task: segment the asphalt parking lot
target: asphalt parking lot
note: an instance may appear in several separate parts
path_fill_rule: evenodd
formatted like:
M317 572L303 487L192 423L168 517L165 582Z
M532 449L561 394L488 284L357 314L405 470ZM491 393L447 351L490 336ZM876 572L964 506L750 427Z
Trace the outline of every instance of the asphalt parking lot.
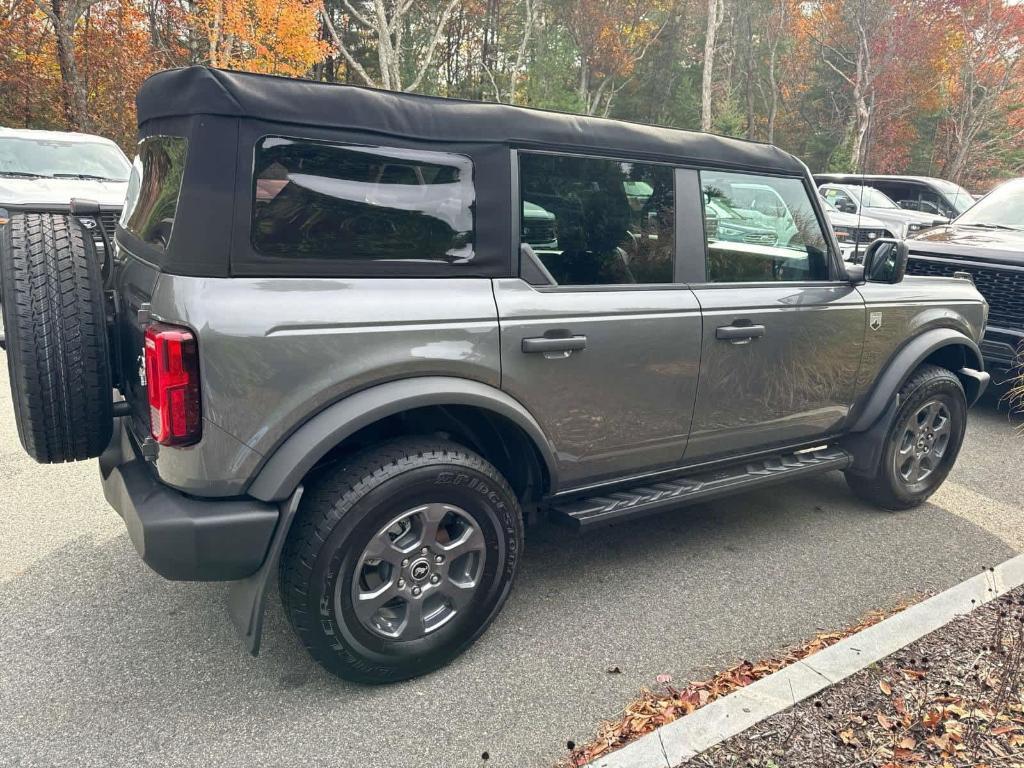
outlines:
M468 654L434 675L390 687L363 687L333 679L311 661L291 634L275 599L268 614L263 654L254 660L240 649L224 611L226 586L165 582L139 561L116 514L103 502L94 463L38 467L20 451L15 431L5 366L0 376L0 675L0 765L403 766L482 766L527 766L551 765L569 739L580 740L661 672L680 680L702 675L740 657L755 657L824 628L845 625L871 609L890 607L910 594L943 589L1024 549L1024 436L990 396L973 413L961 461L932 504L898 516L873 510L853 499L839 474L695 507L578 537L549 526L530 531L519 581L500 618Z

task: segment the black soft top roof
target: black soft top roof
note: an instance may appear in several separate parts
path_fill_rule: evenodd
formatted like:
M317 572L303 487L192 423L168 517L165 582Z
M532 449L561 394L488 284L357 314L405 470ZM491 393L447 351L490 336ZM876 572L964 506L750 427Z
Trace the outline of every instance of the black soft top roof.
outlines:
M158 72L146 80L137 96L137 112L140 129L150 120L179 116L214 115L361 131L430 141L498 143L520 146L560 148L717 165L736 166L788 174L804 174L804 166L794 157L772 145L622 121L505 105L393 92L357 86L333 84L195 66Z

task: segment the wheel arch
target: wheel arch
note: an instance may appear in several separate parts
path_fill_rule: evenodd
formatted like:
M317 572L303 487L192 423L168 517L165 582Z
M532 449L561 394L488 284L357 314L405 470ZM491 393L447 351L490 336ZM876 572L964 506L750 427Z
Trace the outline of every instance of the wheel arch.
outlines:
M951 328L932 328L910 339L892 356L875 382L863 405L852 414L848 432L858 433L870 430L889 409L895 396L918 367L926 363L932 363L948 369L957 375L964 387L969 406L981 395L987 380L985 376L973 376L967 371L982 372L984 368L982 356L978 345L961 331Z
M264 501L279 501L289 497L313 468L324 461L358 448L401 427L423 434L442 433L480 453L502 472L516 491L527 498L534 498L557 487L557 467L553 448L539 425L522 404L500 390L482 383L462 378L433 376L404 379L377 385L349 396L328 406L302 424L269 456L248 488L248 495Z

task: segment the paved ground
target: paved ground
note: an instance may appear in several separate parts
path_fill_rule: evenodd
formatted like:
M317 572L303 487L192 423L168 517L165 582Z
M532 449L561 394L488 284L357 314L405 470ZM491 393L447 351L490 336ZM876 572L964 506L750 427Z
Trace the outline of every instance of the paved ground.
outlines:
M94 464L39 468L17 446L5 372L0 375L0 627L0 765L344 766L416 768L482 766L481 753L489 752L488 766L545 766L562 753L566 739L580 739L661 672L683 679L710 671L740 656L752 657L826 627L836 627L918 591L943 589L1024 549L1024 439L990 400L974 412L962 461L933 504L899 516L877 512L853 500L838 474L685 510L576 539L549 527L530 532L521 577L501 617L476 646L450 667L423 679L385 688L360 687L331 678L311 662L290 634L276 601L269 613L262 657L253 660L239 649L223 609L224 585L176 584L161 580L138 561L118 517L102 501ZM606 674L609 665L619 665L623 674Z

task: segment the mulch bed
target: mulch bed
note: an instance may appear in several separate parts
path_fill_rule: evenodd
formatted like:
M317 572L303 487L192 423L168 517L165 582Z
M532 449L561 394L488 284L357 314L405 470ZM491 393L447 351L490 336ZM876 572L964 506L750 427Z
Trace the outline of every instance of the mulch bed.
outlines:
M685 763L685 768L829 768L836 766L859 766L881 768L913 768L936 765L945 768L1000 768L1024 765L1024 588L1020 588L973 611L877 664L771 718Z

